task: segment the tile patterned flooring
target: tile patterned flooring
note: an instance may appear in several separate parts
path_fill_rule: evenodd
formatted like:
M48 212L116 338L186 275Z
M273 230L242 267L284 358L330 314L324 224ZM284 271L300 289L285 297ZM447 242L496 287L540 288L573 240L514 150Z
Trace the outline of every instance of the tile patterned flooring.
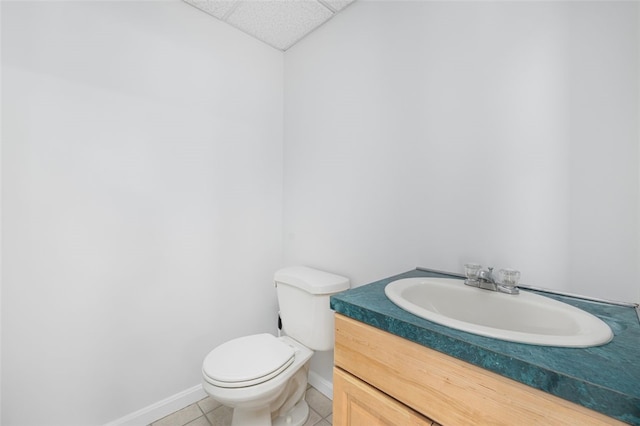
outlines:
M210 397L208 397L199 401L154 422L150 426L230 426L231 420L232 410L228 407L222 405ZM332 426L332 401L314 388L309 386L306 393L306 400L310 408L310 413L307 421L304 426Z

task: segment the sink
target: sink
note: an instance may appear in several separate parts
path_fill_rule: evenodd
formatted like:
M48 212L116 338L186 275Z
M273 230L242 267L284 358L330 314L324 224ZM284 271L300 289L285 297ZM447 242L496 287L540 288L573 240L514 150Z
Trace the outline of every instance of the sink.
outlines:
M461 279L427 278L403 278L392 282L385 287L385 294L392 302L404 310L427 320L462 331L502 340L536 345L566 347L588 347L606 344L614 337L608 325L595 316L571 305L540 295L524 291L517 295L512 295L466 286Z

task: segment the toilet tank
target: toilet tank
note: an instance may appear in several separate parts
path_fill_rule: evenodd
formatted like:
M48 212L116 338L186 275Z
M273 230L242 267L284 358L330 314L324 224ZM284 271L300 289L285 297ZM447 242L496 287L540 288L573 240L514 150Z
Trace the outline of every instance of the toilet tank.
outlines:
M304 266L282 268L276 272L274 277L283 329L287 335L311 349L317 351L331 350L334 345L334 319L333 312L330 308L330 296L345 290L349 288L350 284L348 278Z

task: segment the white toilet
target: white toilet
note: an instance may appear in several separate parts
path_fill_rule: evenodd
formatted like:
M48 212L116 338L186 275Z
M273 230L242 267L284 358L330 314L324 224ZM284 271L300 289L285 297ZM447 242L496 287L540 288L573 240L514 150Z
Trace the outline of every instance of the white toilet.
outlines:
M304 398L307 385L309 362L314 350L319 351L332 350L334 343L334 319L329 304L330 295L349 289L349 282L347 278L307 267L299 266L285 268L276 272L274 277L283 328L286 336L276 337L270 334L260 334L241 337L222 344L209 353L203 363L203 388L213 398L223 404L233 408L232 426L303 425L308 418L309 408Z

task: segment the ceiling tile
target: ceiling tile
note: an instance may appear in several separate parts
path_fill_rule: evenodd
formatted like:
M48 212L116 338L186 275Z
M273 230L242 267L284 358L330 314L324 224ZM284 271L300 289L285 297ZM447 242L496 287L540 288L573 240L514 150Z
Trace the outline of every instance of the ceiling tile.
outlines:
M298 41L331 18L354 0L183 0L186 2L211 15L251 35L280 50L286 50Z
M236 0L183 0L186 2L206 12L219 19L224 19L226 14L230 12L235 6L237 2Z
M308 33L332 17L333 13L328 8L316 1L306 0L296 0L292 1L242 1L228 18L226 22L252 35L281 50L285 50L303 37Z
M355 0L320 0L321 2L325 4L334 11L338 12L339 11L340 11L345 7L353 2Z

